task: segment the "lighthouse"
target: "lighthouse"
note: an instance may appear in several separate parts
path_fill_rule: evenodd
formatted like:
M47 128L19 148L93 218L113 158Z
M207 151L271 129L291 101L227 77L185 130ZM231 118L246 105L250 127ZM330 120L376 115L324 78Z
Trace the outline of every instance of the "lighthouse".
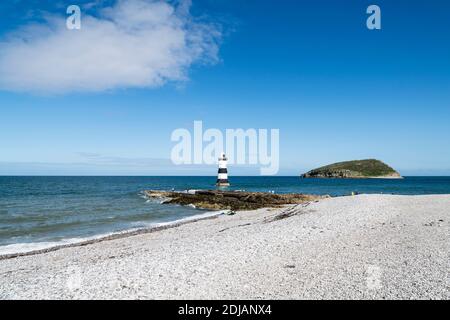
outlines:
M222 153L218 160L218 176L216 184L218 186L228 186L230 185L228 180L227 165L227 159L224 153Z

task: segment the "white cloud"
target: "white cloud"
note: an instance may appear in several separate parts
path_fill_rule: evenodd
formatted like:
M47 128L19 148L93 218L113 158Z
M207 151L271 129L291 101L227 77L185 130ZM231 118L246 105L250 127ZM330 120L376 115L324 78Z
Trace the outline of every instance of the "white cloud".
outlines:
M41 93L93 92L122 88L141 88L161 86L169 81L185 81L188 69L194 62L213 63L218 60L218 41L221 35L219 30L215 25L196 21L189 13L190 1L183 1L177 6L162 1L144 0L118 0L112 7L102 8L96 17L82 13L81 30L67 30L65 16L46 16L46 23L26 25L0 41L0 89L14 91Z

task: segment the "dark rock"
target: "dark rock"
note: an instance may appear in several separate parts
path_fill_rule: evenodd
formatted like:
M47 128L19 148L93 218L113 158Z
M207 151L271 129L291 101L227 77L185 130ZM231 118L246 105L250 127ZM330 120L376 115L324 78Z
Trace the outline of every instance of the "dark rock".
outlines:
M324 196L319 196L299 194L278 194L258 192L231 191L211 190L198 190L191 192L161 191L152 190L143 191L149 197L165 199L163 203L186 205L193 205L198 208L213 210L221 210L225 209L232 210L253 210L268 207L279 207L288 204L299 204L324 198Z

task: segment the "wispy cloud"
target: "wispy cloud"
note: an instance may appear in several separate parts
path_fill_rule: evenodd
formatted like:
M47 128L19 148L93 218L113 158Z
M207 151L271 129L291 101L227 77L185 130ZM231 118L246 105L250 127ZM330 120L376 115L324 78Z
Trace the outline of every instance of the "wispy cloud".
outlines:
M169 159L159 158L147 158L145 157L139 158L124 157L101 155L102 154L83 152L79 152L78 154L84 162L91 164L97 165L108 166L124 166L134 168L168 168L173 167L173 163Z
M120 88L139 88L158 87L170 81L185 81L188 77L188 70L195 63L213 63L218 61L218 43L221 37L220 28L215 24L197 21L189 12L190 1L181 1L176 5L162 1L146 0L117 0L113 6L99 8L95 16L82 12L82 30L67 30L65 16L59 15L45 15L45 23L36 23L23 26L0 41L0 89L6 90L38 93L95 92ZM102 2L94 1L92 5L97 7L101 6Z
M0 176L3 175L170 175L198 175L215 176L217 173L217 165L174 165L170 159L145 157L127 157L108 155L90 152L77 152L78 157L75 161L67 162L9 162L0 161ZM254 165L236 165L231 168L232 176L243 175L259 175L259 167Z

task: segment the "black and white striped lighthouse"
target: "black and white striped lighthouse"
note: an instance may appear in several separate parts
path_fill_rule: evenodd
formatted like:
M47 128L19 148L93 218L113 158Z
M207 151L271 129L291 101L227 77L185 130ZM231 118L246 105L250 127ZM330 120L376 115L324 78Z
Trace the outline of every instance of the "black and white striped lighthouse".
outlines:
M229 186L227 167L227 159L224 153L222 153L218 160L218 176L216 185L219 186Z

